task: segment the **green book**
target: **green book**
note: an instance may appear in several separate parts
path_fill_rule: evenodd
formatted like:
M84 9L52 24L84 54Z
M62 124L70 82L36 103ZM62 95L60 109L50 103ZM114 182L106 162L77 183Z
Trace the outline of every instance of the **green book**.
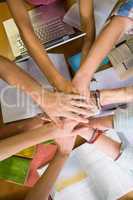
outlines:
M2 179L6 180L20 184L24 184L27 178L29 170L29 168L31 160L26 158L16 157L18 156L13 156L5 160L1 161L0 162L0 179Z

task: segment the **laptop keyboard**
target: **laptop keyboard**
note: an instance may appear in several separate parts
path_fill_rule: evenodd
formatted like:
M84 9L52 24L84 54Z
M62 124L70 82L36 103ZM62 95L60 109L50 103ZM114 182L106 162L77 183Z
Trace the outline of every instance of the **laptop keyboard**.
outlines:
M37 36L43 45L51 41L58 39L67 35L70 35L74 33L74 32L73 28L69 26L63 22L61 17L58 17L51 20L50 20L44 24L39 24L35 26L34 25L34 30ZM20 35L18 34L16 38L16 47L19 48L20 52L21 56L22 55L28 52L27 51L24 44L21 39Z

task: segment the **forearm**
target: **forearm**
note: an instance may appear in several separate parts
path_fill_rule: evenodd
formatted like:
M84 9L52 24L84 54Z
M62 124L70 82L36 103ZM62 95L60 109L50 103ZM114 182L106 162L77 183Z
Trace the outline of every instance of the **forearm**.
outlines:
M99 138L98 136L98 139L92 144L89 145L94 145L97 149L101 151L110 157L115 160L118 156L120 152L120 148L121 144L104 135L103 133L102 136L101 134ZM89 130L85 128L81 128L83 129L79 132L78 136L79 135L88 141L90 141L90 140L92 137L94 130L96 127L93 129L92 130L92 126Z
M27 48L31 56L35 61L39 67L40 69L47 78L51 85L58 89L59 91L61 85L65 79L56 69L54 65L48 56L47 53L44 48L41 44L39 40L35 34L32 28L28 26L26 27L21 27L20 33Z
M37 128L43 125L44 123L44 121L38 117L33 117L35 118L32 118L16 122L15 122L8 124L4 125L1 129L0 127L0 140L10 137L15 135L20 134L26 131L33 130L31 129Z
M44 88L42 90L42 88L36 80L29 75L23 70L14 63L11 62L7 59L3 57L0 57L0 77L12 86L16 87L22 90L27 94L31 96L36 103L40 105L40 103L42 92L44 93L47 92ZM3 90L3 94L1 92L1 95L3 95L5 90Z
M34 59L39 67L40 67L41 71L45 74L48 79L50 83L58 89L58 86L60 89L60 85L64 79L60 74L55 68L53 64L49 58L45 50L40 41L35 34L31 23L27 12L23 2L23 0L7 0L8 5L11 12L19 30L21 36L30 54ZM19 13L18 11L19 9Z
M8 138L0 141L0 160L3 160L21 151L22 150L35 145L41 143L45 141L50 140L61 137L63 137L61 134L61 130L56 128L56 126L50 123L46 125L44 125L42 126L33 130L27 131L21 134L14 136Z
M133 87L131 86L129 87L121 88L109 90L104 90L100 91L100 102L102 106L110 104L124 103L128 103L133 101Z
M93 0L80 0L80 11L81 21L82 31L86 33L86 36L84 37L84 41L82 49L82 63L86 57L87 56L92 45L95 39L95 26L94 11Z
M26 197L26 199L24 200L48 200L48 197L51 190L61 170L64 164L68 157L68 155L63 156L61 153L57 152L57 153L54 159L50 163L48 168L44 174L39 180L36 185L32 188Z
M114 160L119 156L120 152L120 150L121 144L115 141L104 135L101 135L98 139L98 141L97 139L93 145L99 150L104 153L108 156L112 158Z
M86 59L82 64L80 70L79 70L74 78L74 80L78 82L79 80L83 79L84 83L84 85L86 85L88 86L92 78L95 71L102 61L107 55L112 48L115 43L117 42L120 37L124 33L126 25L126 20L121 17L114 17L116 18L112 19L110 23L105 27L96 40L93 45Z

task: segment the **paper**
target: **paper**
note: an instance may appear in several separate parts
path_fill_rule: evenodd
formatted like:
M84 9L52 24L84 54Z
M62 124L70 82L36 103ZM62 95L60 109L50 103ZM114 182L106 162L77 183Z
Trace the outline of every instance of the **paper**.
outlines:
M34 103L30 96L26 95L23 91L20 90L15 87L10 86L2 80L0 80L0 94L2 113L3 119L5 123L28 118L33 117L42 112L38 105ZM32 59L28 59L30 60L23 62L19 64L21 68L31 75L33 77L44 87L50 90L52 88L48 81ZM70 76L66 62L63 54L49 54L49 56L51 60L56 68L66 79L70 80Z
M114 49L110 52L108 56L112 64L116 70L116 71L121 79L127 79L131 77L133 77L133 54L130 49L127 45L128 44L123 44L118 47Z
M128 175L125 171L124 171L111 159L101 152L97 150L94 146L95 145L90 145L86 143L75 150L73 151L64 167L59 176L55 185L56 186L62 179L66 178L70 178L79 170L84 172L89 175L86 179L86 177L80 181L73 184L67 186L58 192L55 186L52 192L52 196L54 200L66 200L70 199L83 200L91 199L92 200L110 200L119 199L119 198L127 193L132 190L133 186L133 177ZM115 132L111 131L112 132L108 133L113 138L115 138L115 140L119 141L119 140Z
M90 86L91 90L93 90L100 89L98 90L107 89L119 88L123 87L132 86L133 84L133 77L130 78L126 80L121 80L117 74L114 68L112 67L110 68L109 68L105 70L95 73L94 77L96 80L97 81L92 81Z
M110 14L112 10L117 2L117 0L94 0L94 11L96 27L96 34L98 35ZM70 25L76 28L81 29L80 17L79 10L79 4L77 3L75 3L68 11L64 17L64 22L65 22Z
M39 176L42 176L45 172L47 169L49 165L48 163L47 165L46 165L42 167L37 169L37 172Z

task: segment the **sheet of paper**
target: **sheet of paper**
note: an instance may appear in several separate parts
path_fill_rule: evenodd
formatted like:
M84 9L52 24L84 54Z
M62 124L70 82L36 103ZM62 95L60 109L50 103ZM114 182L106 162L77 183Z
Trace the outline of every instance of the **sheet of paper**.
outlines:
M55 186L52 193L52 195L54 200L66 200L70 199L83 200L91 199L92 200L112 200L117 199L124 195L133 189L133 177L128 175L128 174L121 169L114 161L101 152L96 149L93 145L88 145L87 143L74 150L72 153L62 171L58 179L57 178L57 183L62 178L66 177L70 177L71 174L72 176L72 169L74 169L74 174L78 168L88 174L88 177L74 184L70 185L65 188L64 188L59 192L56 191ZM107 133L112 138L118 141L120 140L114 131L111 131ZM77 166L74 168L75 164Z
M116 70L116 71L118 74L121 80L122 79L127 79L133 76L133 54L129 47L128 48L127 44L123 44L116 48L111 51L108 56L112 64Z
M94 0L94 10L96 26L96 31L97 35L98 35L104 24L109 16L117 1L118 0ZM64 17L64 22L65 22L76 28L81 29L80 17L79 10L79 4L77 3L75 3L68 11Z
M132 86L133 84L133 77L130 78L126 80L121 80L113 67L111 68L109 68L105 70L95 73L94 77L96 80L97 81L92 81L91 84L91 90L93 90L100 89L98 90L105 89L110 89L124 87L128 86Z
M34 103L30 96L26 95L25 93L14 87L9 86L9 85L2 80L0 80L0 94L2 113L3 119L5 123L28 118L38 115L37 114L41 113L41 109ZM20 63L20 67L33 77L44 87L48 89L52 89L52 88L47 79L43 75L43 74L32 59L28 59L30 60ZM70 76L66 61L63 54L49 54L49 56L56 68L66 79L70 80Z

